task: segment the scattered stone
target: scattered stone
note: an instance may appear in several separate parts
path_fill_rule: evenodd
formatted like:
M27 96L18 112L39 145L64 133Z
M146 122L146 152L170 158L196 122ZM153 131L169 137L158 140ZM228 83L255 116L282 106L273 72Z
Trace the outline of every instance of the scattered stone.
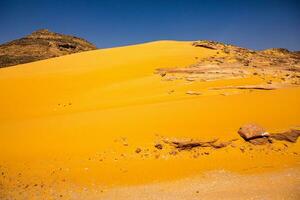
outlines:
M160 150L164 148L163 147L162 144L156 144L155 147L156 148Z
M186 94L191 95L200 95L201 93L200 92L192 91L187 91Z
M211 145L212 147L218 149L218 148L222 148L226 147L232 143L233 142L229 141L227 142L213 143Z
M169 89L168 94L171 94L175 92L175 90L170 90Z
M205 142L189 140L190 141L184 141L174 140L170 141L168 140L164 140L164 142L171 145L180 150L190 150L196 147L212 147L211 143L212 144L214 143L218 140L216 139L213 140Z
M166 72L162 72L160 73L161 77L167 76L166 75L167 73Z
M243 154L245 152L245 148L244 147L240 147L240 150Z
M139 149L138 147L135 151L136 153L140 153L141 151L140 147Z

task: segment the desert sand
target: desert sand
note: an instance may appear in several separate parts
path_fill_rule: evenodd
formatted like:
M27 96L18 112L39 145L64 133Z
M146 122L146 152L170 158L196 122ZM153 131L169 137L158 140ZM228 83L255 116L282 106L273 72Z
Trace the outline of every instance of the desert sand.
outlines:
M261 66L239 66L232 54L222 50L193 45L193 42L160 41L129 46L84 52L6 68L0 70L0 199L299 199L300 177L300 144L283 141L275 141L271 144L255 145L245 141L236 133L243 124L252 123L261 124L270 134L290 129L300 129L300 105L299 68L281 68ZM216 143L229 142L225 147L219 148L208 147L179 150L165 141L191 139L205 141L216 139ZM224 66L211 63L209 58L222 60ZM205 67L209 70L202 72L194 72Z

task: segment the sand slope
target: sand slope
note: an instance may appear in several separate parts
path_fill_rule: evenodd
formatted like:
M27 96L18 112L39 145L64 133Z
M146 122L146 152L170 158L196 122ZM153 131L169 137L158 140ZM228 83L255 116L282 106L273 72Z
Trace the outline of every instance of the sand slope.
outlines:
M225 170L241 174L254 174L291 168L299 173L299 144L277 143L272 147L256 146L245 143L235 132L244 123L255 122L264 126L269 131L279 131L300 125L300 87L289 87L271 91L251 90L210 90L211 87L260 84L265 81L257 76L209 81L187 81L183 79L168 80L154 72L159 68L185 67L194 64L197 59L213 56L224 56L215 50L192 46L190 42L160 41L130 46L85 52L8 68L0 69L0 164L2 197L35 198L47 197L52 198L70 198L67 193L71 190L88 191L96 185L98 192L106 192L116 187L147 184L155 182L179 180L186 177L197 176L211 170ZM237 138L236 145L216 150L208 149L200 149L172 154L173 149L165 145L162 150L155 149L154 145L162 142L162 138L194 138L204 140L215 138L224 141ZM299 182L294 179L289 182L291 187L299 187ZM193 95L187 91L199 91L199 95ZM244 148L247 152L241 152L240 147ZM140 153L135 152L137 148L141 149Z

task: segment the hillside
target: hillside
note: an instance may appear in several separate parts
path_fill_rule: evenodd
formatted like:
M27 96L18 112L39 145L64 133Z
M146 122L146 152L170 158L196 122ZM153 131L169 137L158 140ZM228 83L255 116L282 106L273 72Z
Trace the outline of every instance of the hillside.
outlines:
M77 37L51 32L46 29L41 29L30 34L25 37L0 45L0 68L5 67L17 65L50 58L56 57L69 54L91 50L95 50L96 46L83 39Z
M288 130L299 130L300 122L300 86L299 57L297 53L279 49L256 51L225 44L208 41L181 42L177 41L158 41L143 44L84 52L0 69L0 163L0 199L102 199L165 199L198 199L203 196L207 199L251 199L254 195L258 199L297 199L299 195L299 164L300 146L299 141L269 138L265 143L258 145L244 139L238 133L239 128L245 124L256 123L265 128L271 134L284 133Z

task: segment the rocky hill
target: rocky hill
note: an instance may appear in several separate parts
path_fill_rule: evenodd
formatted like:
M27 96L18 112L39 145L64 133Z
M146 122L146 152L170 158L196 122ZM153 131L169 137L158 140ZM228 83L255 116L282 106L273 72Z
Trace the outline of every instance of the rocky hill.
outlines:
M300 85L300 56L299 52L292 52L286 49L280 48L274 48L257 51L213 41L202 40L194 42L191 45L197 48L203 48L215 52L212 56L203 57L201 58L195 57L196 60L194 64L188 66L168 68L158 68L157 72L163 76L167 80L175 80L183 77L190 81L194 81L198 80L207 81L222 79L243 78L252 75L258 76L264 79L275 76L280 77L281 81L286 83ZM268 80L268 88L272 85L272 81Z
M77 37L51 32L45 28L40 30L36 31L25 37L0 45L0 67L6 67L41 60L51 58L74 53L96 49L96 46L89 42L83 39Z

